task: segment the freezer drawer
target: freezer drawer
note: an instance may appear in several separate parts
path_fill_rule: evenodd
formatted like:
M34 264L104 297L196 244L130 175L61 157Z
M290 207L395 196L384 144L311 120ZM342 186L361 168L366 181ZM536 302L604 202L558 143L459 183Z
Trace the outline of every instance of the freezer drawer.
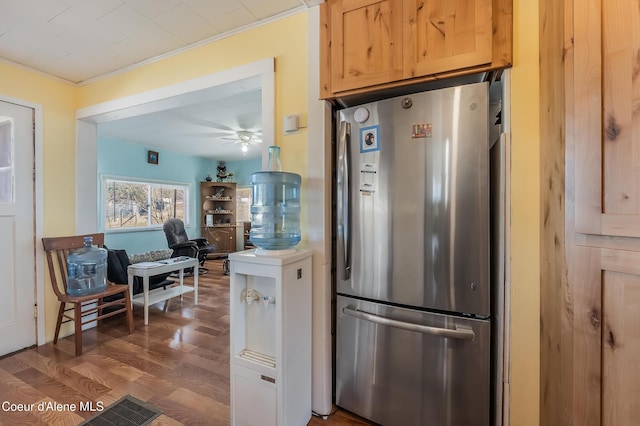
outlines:
M336 378L336 401L337 405L382 425L488 426L490 421L490 321L470 319L428 313L357 300L339 295L337 299Z

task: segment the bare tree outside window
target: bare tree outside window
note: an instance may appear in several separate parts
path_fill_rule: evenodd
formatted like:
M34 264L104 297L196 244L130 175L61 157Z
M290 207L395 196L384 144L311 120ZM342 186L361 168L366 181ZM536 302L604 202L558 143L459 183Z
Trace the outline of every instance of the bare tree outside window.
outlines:
M186 200L188 199L188 185L182 185L158 183L138 182L131 180L103 179L103 206L105 225L105 230L132 228L159 227L169 218L180 218L187 224Z

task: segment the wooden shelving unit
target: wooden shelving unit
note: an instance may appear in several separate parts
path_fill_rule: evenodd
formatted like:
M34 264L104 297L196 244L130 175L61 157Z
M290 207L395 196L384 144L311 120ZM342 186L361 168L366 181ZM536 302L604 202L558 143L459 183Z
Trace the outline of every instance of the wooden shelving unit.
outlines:
M235 240L236 228L236 183L230 182L202 182L200 187L202 204L201 211L201 235L216 246L216 251L211 254L213 257L230 253L236 251L236 244Z
M243 244L244 250L254 249L256 247L250 241L250 236L251 222L243 222L243 236L244 242Z

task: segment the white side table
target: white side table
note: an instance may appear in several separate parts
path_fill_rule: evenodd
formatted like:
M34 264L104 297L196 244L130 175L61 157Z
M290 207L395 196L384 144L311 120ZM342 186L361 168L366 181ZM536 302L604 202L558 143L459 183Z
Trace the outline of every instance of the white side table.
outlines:
M198 269L199 263L197 258L183 257L178 257L160 261L136 263L128 266L128 283L132 304L144 305L144 324L148 326L148 309L150 305L178 296L182 299L182 295L189 292L194 292L194 304L198 304ZM160 288L149 291L149 277L169 272L174 272L179 271L179 285L166 289ZM143 293L133 296L133 286L134 276L142 277L143 281ZM184 269L193 267L194 282L193 286L184 286Z
M306 425L311 417L311 396L312 288L312 255L310 251L297 249L294 254L279 256L257 256L254 249L230 254L230 353L232 426L295 426Z

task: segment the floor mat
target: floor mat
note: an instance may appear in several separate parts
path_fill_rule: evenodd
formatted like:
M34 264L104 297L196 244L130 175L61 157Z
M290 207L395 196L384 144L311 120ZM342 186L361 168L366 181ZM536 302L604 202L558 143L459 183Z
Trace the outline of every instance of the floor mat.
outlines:
M163 413L161 410L130 395L126 395L118 401L106 408L103 412L84 422L80 425L95 426L108 426L112 425L127 426L141 426L148 425L154 419Z

